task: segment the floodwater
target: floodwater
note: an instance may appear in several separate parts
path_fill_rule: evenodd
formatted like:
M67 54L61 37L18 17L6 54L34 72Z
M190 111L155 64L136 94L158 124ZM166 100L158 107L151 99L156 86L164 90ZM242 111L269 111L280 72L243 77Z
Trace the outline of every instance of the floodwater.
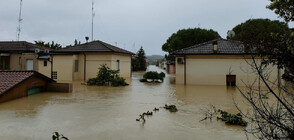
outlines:
M143 73L133 73L132 79L129 86L123 87L110 87L88 86L82 85L80 81L74 83L73 93L42 93L0 104L0 140L40 140L51 139L53 132L57 131L72 140L88 140L107 139L134 140L141 139L164 140L186 140L190 139L209 140L233 140L246 139L244 132L242 127L227 125L215 118L211 121L199 121L205 117L204 112L211 105L230 112L238 112L232 100L233 96L237 103L241 97L236 88L228 88L225 86L191 86L175 85L175 76L167 74L164 83L140 83L138 79L142 78ZM174 104L178 107L178 112L172 113L161 108L158 112L153 113L153 116L147 117L145 123L135 121L142 112L152 111L156 107L161 107L166 104ZM162 71L155 66L151 66L147 69L153 70Z

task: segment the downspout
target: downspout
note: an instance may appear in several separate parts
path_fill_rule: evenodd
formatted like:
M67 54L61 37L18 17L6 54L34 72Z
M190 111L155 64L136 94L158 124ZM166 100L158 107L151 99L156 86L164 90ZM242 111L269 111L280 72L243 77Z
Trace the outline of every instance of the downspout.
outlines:
M184 85L186 85L186 54L184 57Z
M51 79L53 79L53 74L52 76L53 70L53 56L52 54L52 58L51 62L49 57L49 61L51 64Z
M84 56L84 81L86 81L86 54L84 53L83 52Z

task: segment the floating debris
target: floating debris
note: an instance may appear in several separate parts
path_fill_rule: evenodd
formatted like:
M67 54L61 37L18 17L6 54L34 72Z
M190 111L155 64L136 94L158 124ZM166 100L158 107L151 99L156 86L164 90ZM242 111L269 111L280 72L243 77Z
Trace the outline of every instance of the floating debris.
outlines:
M144 111L143 115L148 115L146 116L150 115L153 115L153 112L146 111L148 112L145 113Z
M137 121L141 121L142 119L143 123L145 123L146 119L145 121L145 115L148 116L152 116L153 114L152 110L150 113L149 109L148 111L141 114L139 114L139 118L135 120ZM177 112L178 111L175 105L170 105L164 104L166 105L162 108L164 108L170 111L171 112ZM158 110L160 109L155 107L153 110L155 112L160 111Z
M160 109L155 107L153 110L154 112L159 111L159 110Z
M232 114L225 111L219 109L218 111L221 115L221 117L217 117L217 119L219 119L225 122L226 124L235 125L247 126L247 123L244 119L243 121L243 117L240 113L236 114Z
M146 121L144 117L144 112L143 114L139 114L139 119L136 119L136 121L144 120L142 121L145 122Z
M167 110L169 110L171 112L177 112L178 111L175 105L169 105L165 104L164 108Z

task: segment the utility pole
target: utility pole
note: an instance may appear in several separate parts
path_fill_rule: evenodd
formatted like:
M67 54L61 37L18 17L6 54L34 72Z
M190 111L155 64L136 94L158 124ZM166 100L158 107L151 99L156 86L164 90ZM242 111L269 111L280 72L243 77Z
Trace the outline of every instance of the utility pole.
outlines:
M92 0L92 37L91 35L92 39L93 42L94 38L93 35L94 25L94 15L95 17L94 8L94 0Z
M20 0L20 5L19 16L18 21L17 34L17 40L18 42L20 38L21 28L21 23L23 19L21 18L22 4L22 0Z

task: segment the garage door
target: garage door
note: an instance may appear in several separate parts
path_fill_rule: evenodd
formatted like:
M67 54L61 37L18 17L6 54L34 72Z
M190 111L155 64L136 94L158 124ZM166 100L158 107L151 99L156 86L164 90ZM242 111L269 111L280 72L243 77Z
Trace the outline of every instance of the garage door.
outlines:
M41 92L41 88L39 87L37 88L33 88L28 90L28 96L39 93Z

